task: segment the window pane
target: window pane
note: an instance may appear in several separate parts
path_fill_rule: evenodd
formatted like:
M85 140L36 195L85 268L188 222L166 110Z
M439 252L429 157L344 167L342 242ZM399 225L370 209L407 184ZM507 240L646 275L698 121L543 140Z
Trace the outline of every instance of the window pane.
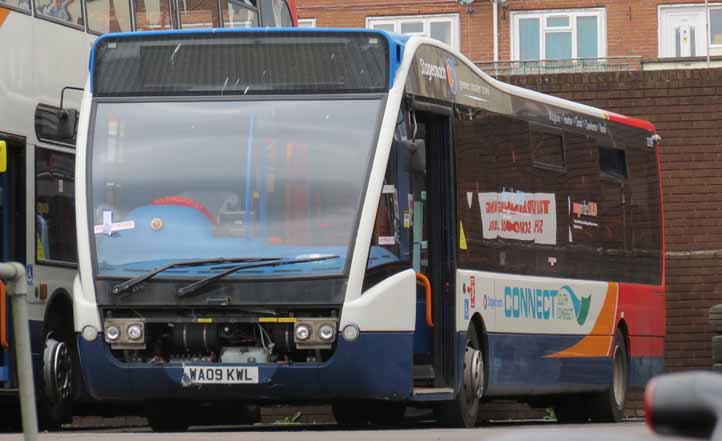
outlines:
M30 0L0 0L0 5L7 5L18 8L22 9L29 12L31 9Z
M548 133L532 130L531 135L531 142L533 155L534 165L539 167L560 170L564 168L564 147L562 135Z
M569 27L570 20L568 16L555 16L553 17L548 17L547 20L547 27Z
M539 38L540 24L538 18L525 18L519 20L519 38L520 60L540 60L540 43Z
M430 22L430 37L436 39L449 45L451 45L451 22Z
M181 27L185 29L220 27L218 9L218 5L216 0L179 0L178 5L180 12Z
M424 27L423 22L402 22L401 25L401 34L418 33L424 33Z
M546 33L545 38L545 44L546 48L545 53L545 59L553 60L566 59L572 59L571 40L571 32L555 32L553 33Z
M382 30L388 32L395 32L395 27L393 23L378 23L376 24L372 24L370 28L375 29Z
M722 45L722 9L711 9L710 12L710 44L718 45L717 44Z
M298 27L301 28L314 28L316 27L315 23L315 19L299 19L298 22Z
M135 0L135 14L136 30L142 31L149 30L158 30L171 29L172 25L170 10L170 6L168 0Z
M36 202L35 206L36 228L36 257L37 261L50 260L68 262L77 262L77 256L74 199L74 162L73 155L39 148L36 151Z
M251 9L251 5L245 2L232 1L228 1L224 10L223 22L225 27L230 28L247 28L256 27L258 23L258 14L255 9Z
M74 25L83 26L84 24L80 0L36 0L35 6L36 8L37 14L57 19Z
M88 27L90 31L99 33L116 32L126 32L131 30L130 21L130 9L128 0L87 0Z
M597 17L577 17L577 58L596 58L599 56L598 51L598 30Z

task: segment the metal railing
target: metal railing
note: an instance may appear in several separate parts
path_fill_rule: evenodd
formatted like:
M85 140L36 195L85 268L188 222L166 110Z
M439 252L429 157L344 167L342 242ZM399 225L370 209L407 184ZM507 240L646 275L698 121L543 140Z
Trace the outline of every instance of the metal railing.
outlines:
M492 76L530 75L543 74L573 73L624 71L639 71L642 67L642 56L623 56L621 57L589 58L581 58L561 60L508 61L485 63L476 63L478 67Z

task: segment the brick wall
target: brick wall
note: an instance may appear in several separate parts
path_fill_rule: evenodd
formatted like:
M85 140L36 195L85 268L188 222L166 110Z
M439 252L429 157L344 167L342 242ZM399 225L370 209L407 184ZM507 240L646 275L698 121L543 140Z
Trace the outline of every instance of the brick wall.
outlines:
M667 371L711 367L711 332L707 321L708 308L722 301L722 69L701 69L647 72L624 72L585 74L562 74L506 78L510 83L613 111L650 120L655 124L662 139L661 156L664 193L667 254L667 329L665 363Z
M298 0L299 18L316 18L318 27L365 27L365 17L452 13L459 14L461 51L475 62L493 62L492 10L491 1L478 1L473 4L471 14L455 0ZM656 58L658 54L657 16L658 6L666 4L701 3L700 0L508 0L508 7L499 9L499 59L507 62L510 58L510 16L513 11L586 8L606 7L607 21L607 52L609 57L630 56L640 56L646 58Z

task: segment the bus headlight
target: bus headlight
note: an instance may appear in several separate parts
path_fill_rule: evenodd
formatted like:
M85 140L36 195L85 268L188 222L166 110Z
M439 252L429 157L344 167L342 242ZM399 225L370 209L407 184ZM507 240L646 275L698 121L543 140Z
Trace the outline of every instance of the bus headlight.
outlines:
M91 325L86 325L82 330L81 334L84 339L85 340L89 342L95 341L97 337L98 333L98 331L95 327Z
M319 335L322 340L326 341L330 341L334 338L335 334L335 327L330 324L326 323L328 324L323 324L319 329Z
M300 341L304 341L309 339L311 335L311 330L309 326L304 324L299 324L298 326L297 324L295 331L295 335L296 339Z
M360 331L357 325L353 324L348 324L343 328L342 333L343 336L346 341L353 341L357 339L360 333Z
M128 337L132 340L139 340L143 335L143 330L141 325L139 324L130 324L127 329L127 333Z
M109 341L117 341L120 336L120 329L116 326L111 326L107 327L105 335L106 335L106 339Z

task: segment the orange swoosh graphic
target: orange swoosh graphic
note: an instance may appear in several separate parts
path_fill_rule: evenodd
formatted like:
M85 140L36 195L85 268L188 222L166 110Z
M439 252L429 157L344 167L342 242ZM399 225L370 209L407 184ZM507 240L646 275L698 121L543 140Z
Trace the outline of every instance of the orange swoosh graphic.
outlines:
M11 11L0 7L0 27L2 27L2 26L9 15Z
M591 333L572 346L559 352L545 356L544 358L562 358L585 357L599 357L608 356L614 336L614 329L618 297L618 283L608 283L608 287L604 303L601 309Z

